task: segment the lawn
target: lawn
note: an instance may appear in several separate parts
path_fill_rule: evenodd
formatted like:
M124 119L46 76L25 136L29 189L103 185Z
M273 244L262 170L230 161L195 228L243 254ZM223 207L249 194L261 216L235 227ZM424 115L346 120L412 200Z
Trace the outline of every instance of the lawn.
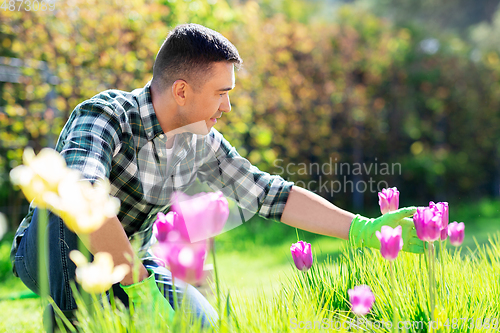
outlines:
M245 333L255 331L268 315L281 317L261 332L293 331L294 318L317 319L348 318L346 292L355 283L366 283L391 290L383 261L375 251L343 251L345 241L298 231L299 238L312 244L315 263L307 278L294 268L289 246L297 240L296 230L284 225L268 221L255 220L217 237L217 261L224 294L230 293L235 313ZM489 274L496 274L499 266L490 266L491 258L474 259L482 257L475 244L487 244L489 234L498 230L498 201L487 200L452 210L450 221L459 219L466 222L466 234L461 256L448 258L450 278L474 276L472 269L484 269L483 278L488 279ZM19 280L12 277L3 277L0 287L0 332L41 332L41 310L38 298L10 300L4 298L27 291ZM474 288L473 283L460 289L458 282L453 282L449 290L463 291L458 302L470 303L447 308L449 317L455 313L466 316L474 314L463 309L482 306L473 302L495 301L491 304L499 304L498 295L493 298L479 294L473 297L466 293L469 287ZM419 264L414 255L404 255L395 268L403 277L410 266ZM0 243L0 267L5 271L10 243L8 238ZM390 306L376 305L374 319L389 320L391 315ZM277 305L280 301L288 307L293 305L296 317L282 313ZM424 313L423 309L404 305L403 309L408 315L417 316L419 312ZM498 273L493 281L483 284L485 288L498 288ZM424 303L425 293L421 291L414 303L420 307ZM373 262L370 269L358 263ZM408 281L418 282L415 272ZM386 294L379 302L390 302ZM485 307L482 311L486 314L494 313ZM251 311L255 317L252 322L248 318ZM309 294L310 300L304 300L304 294ZM215 305L214 296L208 298ZM420 270L425 271L425 266L420 266ZM455 250L450 247L450 254ZM469 248L472 254L468 256ZM349 266L347 271L342 269Z
M225 289L229 290L232 299L239 297L251 297L258 293L270 293L280 287L280 280L294 272L293 262L289 252L291 243L297 241L294 233L285 239L279 240L267 245L256 245L250 241L242 239L244 231L235 230L221 236L217 244L219 250L217 263L220 268L221 283ZM41 319L41 309L39 305L39 299L23 299L19 300L0 300L0 332L40 332L42 328ZM343 241L326 237L318 237L315 243L316 260L323 261L328 254L337 255ZM0 299L29 291L18 278L8 277L0 284ZM2 245L4 255L10 247L9 242L5 240ZM234 245L232 234L237 234L239 245ZM209 296L209 300L214 304L215 298ZM210 259L207 263L211 263Z

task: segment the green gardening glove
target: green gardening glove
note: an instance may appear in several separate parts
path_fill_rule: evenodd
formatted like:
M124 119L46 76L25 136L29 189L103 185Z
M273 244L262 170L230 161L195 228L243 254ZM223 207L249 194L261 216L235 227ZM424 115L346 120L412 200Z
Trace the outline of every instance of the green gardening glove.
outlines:
M134 307L136 310L140 307L144 307L144 313L158 314L171 323L173 322L173 318L175 313L167 299L163 295L158 288L155 279L155 275L152 270L148 269L150 276L140 282L130 285L125 286L120 284L121 288L125 291Z
M357 215L353 219L350 227L349 236L349 241L353 247L368 247L378 249L380 249L380 242L376 235L376 231L380 231L382 226L386 225L394 228L401 224L402 228L402 236L404 245L403 246L402 251L417 253L424 253L424 242L420 240L417 236L413 221L410 217L416 212L416 207L408 207L386 213L376 219L372 219Z

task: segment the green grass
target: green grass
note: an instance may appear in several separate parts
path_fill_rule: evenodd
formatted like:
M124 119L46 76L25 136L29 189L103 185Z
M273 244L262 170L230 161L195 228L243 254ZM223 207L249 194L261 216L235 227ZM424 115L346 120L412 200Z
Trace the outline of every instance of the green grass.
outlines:
M252 243L248 243L245 251L224 249L218 252L218 263L221 277L228 289L236 289L243 295L252 295L259 291L269 292L274 288L279 287L279 281L281 277L287 276L295 270L290 252L290 245L298 240L295 235L289 235L288 237L267 245L256 245ZM346 241L322 236L313 238L306 241L313 243L313 254L317 262L323 262L328 256L335 257L339 255L341 247ZM229 237L230 232L223 236Z
M11 265L9 255L13 235L8 235L0 243L0 326L0 332L42 332L42 326L40 300L31 298L27 299L9 300L10 296L19 297L23 294L29 293L29 289L25 287L21 280L14 277L11 272Z
M322 305L331 311L349 311L347 290L357 285L365 284L370 286L376 297L376 302L368 318L372 321L391 322L394 314L391 298L393 291L396 295L403 320L430 322L429 305L429 294L428 268L425 256L406 253L401 253L395 262L396 288L390 281L389 264L377 251L369 249L348 249L336 264L336 270L327 264L316 266L306 278L296 279L296 283L288 287L290 293L315 293L323 299ZM436 274L438 294L436 298L438 307L443 309L443 321L461 318L500 318L500 286L498 280L500 273L500 233L497 238L489 244L463 256L453 248L444 253L443 259L438 261ZM444 332L467 332L470 330L452 330L444 328Z
M218 264L225 304L229 292L231 303L229 318L224 317L221 332L313 332L326 330L292 328L301 325L326 325L332 332L334 323L348 323L355 318L349 311L347 290L358 284L369 284L377 297L373 312L366 318L373 321L388 322L392 321L391 291L395 289L390 285L387 264L375 250L345 250L345 241L299 231L300 239L311 243L315 260L313 267L305 276L294 268L289 248L297 239L294 229L282 224L263 220L256 220L217 237ZM500 253L498 239L489 244L487 236L499 229L497 201L488 200L455 209L451 215L452 220L466 221L466 237L461 251L456 253L454 247L448 247L448 252L443 261L445 270L444 279L438 278L439 303L443 308L443 318L480 318L491 317L500 318L500 264ZM398 291L403 319L428 321L427 296L428 283L426 262L422 256L403 253L396 261ZM36 299L0 300L0 332L38 332L42 331L40 299ZM0 299L11 294L26 291L21 282L13 277L3 278L0 284ZM106 322L117 331L119 326L105 311L96 311L102 318L88 319L87 332L99 331L95 323ZM6 254L10 248L10 238L0 242L0 276L8 265ZM138 332L155 330L151 323L137 321ZM176 332L200 330L179 321ZM458 330L452 332L472 332L477 330ZM445 328L442 332L451 332L451 328ZM483 247L476 248L475 240ZM215 299L211 296L210 301L215 305Z
M39 298L28 298L30 299L6 300L0 300L0 332L42 332L42 309ZM19 279L12 277L2 281L0 288L0 299L13 295L17 296L21 294L30 291Z
M374 309L368 319L374 322L391 322L392 310L390 299L391 286L389 280L387 265L377 251L344 249L335 260L331 259L318 263L305 275L293 268L284 253L286 249L284 245L274 247L274 256L263 257L259 252L248 252L244 255L224 254L219 255L224 295L230 290L233 317L225 322L222 331L229 332L239 326L241 332L294 332L294 325L306 326L315 322L330 325L354 320L347 299L347 290L359 284L369 284L377 298ZM500 294L498 279L500 275L500 249L498 241L490 245L465 256L460 256L460 252L445 256L445 278L447 291L439 297L446 310L446 318L481 318L492 317L499 318ZM427 322L427 270L423 256L403 253L396 261L396 267L403 318ZM40 332L41 326L39 299L0 301L0 314L5 315L0 321L0 332ZM18 280L10 279L0 287L1 297L15 290L23 290ZM96 332L95 323L114 320L104 317L100 319L87 320L87 332ZM138 325L138 332L154 330L150 323ZM317 249L323 241L327 246L333 247L325 237L312 245ZM264 254L272 253L273 247L261 248ZM180 323L179 331L190 331ZM307 332L321 331L306 329ZM438 290L443 285L439 281Z
M402 320L408 322L409 332L427 332L430 320L428 271L425 254L401 253L395 262L397 286L392 285L387 261L383 259L378 251L369 249L355 249L344 247L338 257L317 263L306 273L287 267L272 283L273 288L255 285L231 291L223 287L224 312L219 332L320 332L329 329L345 327L355 330L356 317L350 311L347 290L363 283L370 286L376 297L375 305L364 319L383 327L377 330L372 325L371 332L388 332L387 325L392 322L395 311L391 301L393 292L396 296ZM441 324L440 332L494 332L498 329L468 328L471 322L459 318L474 318L474 325L482 324L486 318L500 318L500 287L498 279L500 275L500 232L486 245L481 245L475 251L461 254L461 250L449 249L439 258L437 266L437 304L441 312L439 316ZM110 316L110 310L94 309L94 317L89 317L85 312L81 321L85 332L97 332L101 331L124 332L130 321L126 316ZM190 332L211 331L201 329L182 316L181 310L173 327L167 327L164 322L155 322L151 316L140 315L134 320L136 332ZM247 294L249 288L256 288L253 294ZM267 279L277 272L269 272ZM105 331L101 327L110 327ZM227 301L229 293L231 302Z

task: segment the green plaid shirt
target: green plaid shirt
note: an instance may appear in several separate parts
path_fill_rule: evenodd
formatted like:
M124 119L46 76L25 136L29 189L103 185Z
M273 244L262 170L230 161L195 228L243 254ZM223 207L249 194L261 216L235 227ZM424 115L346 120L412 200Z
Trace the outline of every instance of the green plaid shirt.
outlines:
M166 138L154 112L149 81L144 88L128 92L113 90L107 90L79 104L71 114L60 135L56 148L65 159L68 166L81 171L85 179L92 181L102 178L109 178L111 186L111 195L120 199L121 205L118 216L129 238L133 236L141 242L143 250L148 248L152 239L152 226L158 212L168 210L171 194L177 190L185 190L197 180L208 185L214 191L221 190L227 198L236 203L240 208L238 213L233 215L233 227L244 222L257 213L264 217L279 221L293 183L261 171L239 155L217 130L213 129L205 136L188 133L177 134L171 161L167 163ZM11 255L15 255L19 242L30 222L34 207L30 207L30 211L21 223L16 233Z

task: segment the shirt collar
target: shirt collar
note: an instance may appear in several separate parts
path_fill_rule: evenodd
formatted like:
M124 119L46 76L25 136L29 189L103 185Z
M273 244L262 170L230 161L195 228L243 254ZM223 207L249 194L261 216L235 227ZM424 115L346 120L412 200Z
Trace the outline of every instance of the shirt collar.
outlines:
M163 130L158 120L153 106L151 94L151 80L141 89L137 89L133 92L136 96L138 102L140 115L146 136L148 141L151 141L157 138L163 140ZM189 145L193 138L193 133L182 133L176 135L182 137L177 139L180 150L188 151Z
M141 89L137 89L136 96L139 105L139 109L140 115L146 136L149 142L159 135L164 133L160 125L155 112L152 101L151 92L151 80Z

